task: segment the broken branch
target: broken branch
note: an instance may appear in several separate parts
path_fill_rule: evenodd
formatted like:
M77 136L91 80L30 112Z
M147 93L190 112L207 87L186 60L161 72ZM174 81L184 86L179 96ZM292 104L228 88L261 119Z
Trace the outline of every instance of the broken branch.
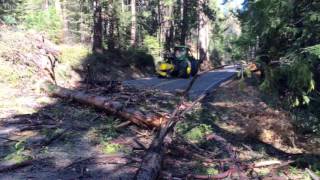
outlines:
M310 176L313 180L320 180L320 177L315 174L314 172L307 168L306 167L306 171Z
M30 160L26 160L21 162L10 164L4 164L0 165L0 173L2 173L15 170L21 168L31 165L36 161L36 159L32 159Z

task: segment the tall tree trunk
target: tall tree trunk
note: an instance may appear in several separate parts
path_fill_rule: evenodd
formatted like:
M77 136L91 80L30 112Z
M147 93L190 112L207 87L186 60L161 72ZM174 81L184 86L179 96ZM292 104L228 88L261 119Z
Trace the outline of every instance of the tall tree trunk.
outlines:
M64 41L64 34L63 30L64 30L64 26L63 27L64 23L64 19L62 7L60 0L55 0L55 10L56 12L59 16L60 22L62 23L62 27L60 28L63 28L62 32L61 33L61 41Z
M60 17L62 21L63 25L63 31L62 38L64 43L68 42L69 29L68 25L67 14L67 0L63 0L61 5L60 0L56 0L56 8L60 8L59 7L60 4L61 12L61 17Z
M92 47L93 52L101 53L103 52L102 35L102 29L103 31L102 22L102 9L101 5L100 0L94 0L94 18L93 16L94 21L93 38L93 49Z
M133 45L133 48L136 44L136 31L137 27L136 16L136 0L131 0L131 36L130 43L132 47Z
M164 18L163 19L164 23L163 21L162 40L162 42L165 42L164 46L166 51L170 50L170 47L172 47L173 37L173 24L172 20L173 12L173 4L168 4L170 5L162 5L162 13Z
M57 14L61 17L62 17L62 9L60 0L55 0L55 9Z
M108 10L108 29L107 31L108 35L107 33L108 50L114 50L115 46L115 40L114 36L115 22L116 20L114 7L113 0L111 0L109 1Z
M43 5L43 9L47 11L48 11L49 7L49 0L44 0Z
M85 26L84 15L83 11L84 3L82 0L80 3L80 28L79 26L80 30L79 28L80 34L80 42L83 43L85 42Z
M188 9L188 0L180 0L181 5L180 9L181 7L181 16L182 14L181 21L182 19L181 26L181 31L180 42L183 46L184 45L186 44L186 40L188 28L188 16L187 16L188 11L187 7Z
M209 32L210 28L209 19L205 14L204 9L203 7L206 5L207 1L205 0L200 0L198 1L199 21L198 19L199 27L199 43L200 59L202 59L204 61L208 61L209 59L209 55L208 51L209 45Z

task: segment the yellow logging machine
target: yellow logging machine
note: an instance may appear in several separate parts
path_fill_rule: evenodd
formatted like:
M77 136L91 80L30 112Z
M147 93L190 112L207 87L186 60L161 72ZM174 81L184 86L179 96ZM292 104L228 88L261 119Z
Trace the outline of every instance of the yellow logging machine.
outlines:
M156 67L156 71L159 76L162 77L173 77L188 78L191 76L195 76L198 72L200 65L202 62L201 60L197 60L191 55L190 50L187 46L175 46L174 49L174 53L171 53L167 55L164 59L164 61L159 62Z

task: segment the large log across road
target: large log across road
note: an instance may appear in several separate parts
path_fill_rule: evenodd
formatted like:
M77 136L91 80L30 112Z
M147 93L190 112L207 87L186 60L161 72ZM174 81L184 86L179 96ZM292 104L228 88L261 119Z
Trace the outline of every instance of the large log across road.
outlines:
M133 123L143 127L160 128L161 124L167 121L167 117L156 114L145 114L138 110L130 108L125 107L124 103L117 101L112 100L111 98L100 96L95 95L75 90L71 90L51 84L47 86L46 90L50 95L55 96L62 98L67 98L71 99L90 105L103 109L110 113L117 115L119 117L132 122Z

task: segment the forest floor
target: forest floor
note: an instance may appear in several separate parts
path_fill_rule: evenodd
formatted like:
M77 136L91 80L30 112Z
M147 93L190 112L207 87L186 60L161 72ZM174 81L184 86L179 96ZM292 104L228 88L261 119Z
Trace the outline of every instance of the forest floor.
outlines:
M118 178L131 179L139 166L145 150L151 143L154 130L142 128L132 125L121 128L115 128L122 120L101 111L76 102L49 97L41 93L37 94L26 85L11 86L6 83L0 83L1 114L0 137L0 156L2 160L0 167L11 163L22 162L27 159L38 159L25 167L14 170L8 169L0 174L0 179L120 179ZM277 162L275 165L252 169L249 174L250 179L311 179L304 169L309 167L315 171L319 168L320 139L315 136L301 134L294 127L289 113L267 101L252 82L245 82L245 88L240 88L241 81L237 80L219 88L202 102L182 121L176 127L172 145L166 147L165 157L163 167L162 179L167 179L169 174L175 177L186 177L191 174L212 175L220 173L228 169L228 156L219 143L205 139L213 132L223 137L235 147L240 162L245 164L261 162ZM124 92L120 98L130 97L129 105L136 106L146 111L152 111L156 110L160 113L170 113L179 100L175 95L158 91L143 91L118 85L118 88L109 89L105 86L90 88L86 90L104 96L112 96L119 99L119 91ZM295 162L288 165L281 166L291 160Z
M116 127L124 121L104 111L66 99L51 97L41 91L41 84L43 77L30 67L16 61L13 55L7 52L13 48L9 48L0 53L0 179L121 179L131 179L140 165L141 161L155 134L155 130L130 124L123 127ZM224 138L232 146L237 155L238 166L248 167L245 172L250 179L311 179L305 168L312 170L316 173L320 173L320 140L319 136L303 133L296 128L289 112L282 109L277 100L260 92L254 76L246 81L235 80L217 89L209 95L192 110L175 128L171 144L165 146L163 168L159 179L168 179L172 176L178 179L193 175L201 175L206 178L210 175L215 175L230 169L230 158L222 144L208 138L212 132ZM114 100L125 102L126 107L133 107L145 112L164 114L170 114L179 101L179 95L158 90L137 89L123 85L122 80L147 76L151 73L149 61L132 64L132 60L122 61L118 60L127 58L126 52L104 55L100 57L92 56L82 47L64 47L60 48L66 51L56 69L58 84L71 89L85 91L97 95L110 97ZM16 41L13 46L20 42L18 34L1 36ZM249 166L255 163L272 163L256 168ZM8 44L4 39L0 43L1 47ZM86 84L89 80L97 83L93 85ZM233 174L233 179L242 179ZM9 166L18 163L19 167Z

